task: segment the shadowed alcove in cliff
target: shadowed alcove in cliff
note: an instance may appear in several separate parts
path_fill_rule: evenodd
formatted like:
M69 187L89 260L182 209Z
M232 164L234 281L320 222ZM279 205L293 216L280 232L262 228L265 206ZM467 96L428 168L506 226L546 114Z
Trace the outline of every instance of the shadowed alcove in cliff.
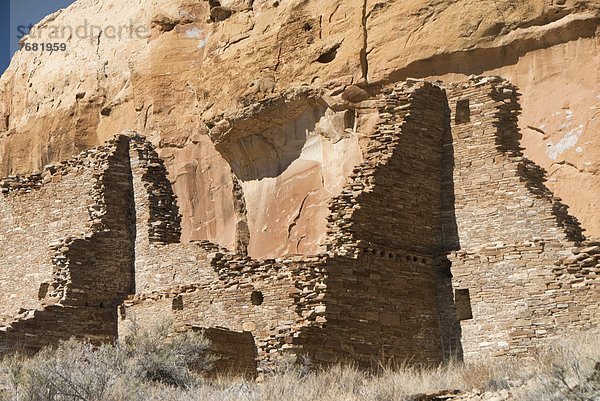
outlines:
M268 105L261 111L250 117L230 121L227 131L217 137L211 133L217 150L228 162L237 178L243 182L281 176L292 163L300 158L311 136L318 135L337 143L344 135L344 130L354 126L354 113L349 111L335 112L319 99L307 97L299 97L282 102L280 98Z
M320 117L321 111L306 104L299 107L292 115L279 117L279 122L260 130L261 124L255 121L244 121L236 131L240 130L234 138L218 144L216 148L228 162L237 178L242 181L262 180L264 178L278 177L289 167L291 163L298 159L307 140L308 132L313 131L316 123Z
M360 161L361 153L356 137L353 133L355 112L348 110L333 111L322 99L305 96L297 96L291 99L276 99L258 107L264 108L253 115L227 120L226 129L218 134L210 131L217 150L230 165L235 185L236 210L240 222L237 237L243 239L249 255L256 258L277 257L289 254L316 254L323 251L328 199L338 194L355 164Z

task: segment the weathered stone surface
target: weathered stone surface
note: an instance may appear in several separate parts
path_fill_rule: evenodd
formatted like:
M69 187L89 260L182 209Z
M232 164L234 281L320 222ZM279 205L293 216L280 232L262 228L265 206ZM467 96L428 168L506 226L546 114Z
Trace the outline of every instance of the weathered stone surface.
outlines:
M0 176L37 171L46 163L67 159L125 129L138 130L156 146L172 178L182 214L182 239L210 240L233 250L249 235L248 253L259 258L323 250L326 211L322 207L361 160L360 139L373 128L373 118L364 108L371 89L409 77L443 77L447 81L463 80L465 75L487 73L506 76L521 88L525 111L520 122L526 154L550 172L549 187L572 206L571 212L583 222L591 235L600 235L600 223L596 217L599 204L598 144L593 135L598 131L599 55L597 37L599 4L594 0L460 1L275 1L222 1L220 6L211 6L209 1L167 0L131 2L82 0L46 19L37 30L53 25L77 27L87 19L100 27L130 25L149 28L149 37L112 39L106 35L67 39L68 53L47 54L19 52L0 81ZM283 113L260 123L259 106L306 91L323 92L327 107L299 101L298 113ZM210 139L228 131L245 108L257 118L243 127L262 126L229 146L216 144ZM242 213L236 205L236 186L232 168L248 198ZM353 125L347 125L347 113L357 114ZM252 161L240 146L251 145Z
M0 342L3 352L23 347L29 351L73 337L86 338L94 342L109 341L118 334L114 308L133 291L134 254L131 244L133 240L133 190L129 165L128 139L119 135L104 146L87 151L67 162L47 166L43 173L28 178L14 177L4 180L2 186L9 190L2 195L1 205L9 208L4 223L6 236L2 241L0 286L8 298L2 301L2 314L10 313L18 307L23 309L0 322ZM15 257L15 249L20 245L28 248ZM34 177L46 177L39 183Z
M43 245L32 244L34 263L53 265L51 276L31 276L42 285L28 284L21 293L14 290L13 254L2 254L2 287L17 303L27 306L0 326L0 339L8 345L35 349L73 335L103 342L125 333L132 316L144 327L170 318L176 330L217 327L226 330L220 338L231 338L239 348L239 361L230 353L223 356L223 364L240 364L242 373L253 371L250 342L256 343L256 357L263 369L285 352L302 353L319 363L352 360L365 367L379 362L410 361L434 365L450 357L500 356L526 354L555 336L598 325L600 243L584 239L579 223L545 185L544 170L521 155L517 118L520 111L517 88L499 77L473 77L468 82L444 86L414 79L390 86L362 101L367 111L358 115L372 120L370 132L361 139L361 162L354 165L321 207L327 233L320 247L286 258L260 259L246 255L257 235L246 204L248 197L241 157L231 162L238 224L247 224L246 236L237 236L235 248L228 250L208 241L182 241L180 209L164 163L152 144L135 132L124 132L103 146L29 177L11 176L2 181L2 204L11 206L15 216L29 211L37 198L42 209L37 218L20 223L25 231L49 226ZM224 120L232 128L210 138L216 146L234 154L249 125L261 131L260 121L285 109L305 113L305 105L321 104L307 93L295 94L282 103L263 104L255 115L245 110L237 117ZM69 195L53 195L57 189L78 197L89 213L75 213L64 220L88 231L62 239L63 231L52 231L58 210L52 201ZM268 175L271 167L261 159L251 172ZM294 134L296 129L272 131L271 136ZM85 186L74 185L84 177L92 181ZM345 124L345 116L326 121ZM225 347L217 334L215 348ZM278 153L271 161L285 161ZM8 233L14 222L7 218Z
M34 31L47 38L49 25L77 27L88 19L100 27L130 25L148 28L148 36L113 39L106 33L67 38L67 53L18 52L0 82L0 171L1 181L0 219L0 339L2 346L34 349L73 336L108 342L124 331L132 315L146 325L171 317L177 330L222 327L214 337L216 348L233 341L242 371L254 371L254 350L263 367L285 352L305 353L320 364L350 359L361 364L409 360L433 365L451 356L521 355L559 334L598 325L599 243L585 240L580 226L550 189L563 198L593 235L600 235L598 143L592 134L598 130L599 2L591 0L464 1L222 1L161 0L130 2L83 0L47 18ZM464 83L444 86L407 78L442 78L447 82L486 72L507 76L521 88L522 116L516 87L501 79L474 77ZM29 252L19 252L13 244L22 243ZM541 166L549 169L548 189ZM134 131L111 138L126 128Z

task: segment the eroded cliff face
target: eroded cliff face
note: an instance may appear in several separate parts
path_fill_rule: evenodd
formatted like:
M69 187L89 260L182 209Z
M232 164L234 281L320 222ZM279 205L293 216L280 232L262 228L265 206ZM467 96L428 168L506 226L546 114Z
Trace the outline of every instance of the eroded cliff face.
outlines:
M364 137L370 133L376 118L367 95L377 93L384 84L409 77L454 79L471 74L501 74L521 88L523 111L520 123L526 155L550 171L548 186L561 196L591 235L600 235L599 203L600 185L600 111L599 40L600 5L596 0L460 1L315 1L241 1L138 0L130 2L79 0L67 9L46 18L36 29L43 39L57 26L80 27L87 22L105 29L83 38L73 35L65 40L69 50L50 54L19 51L0 81L0 175L28 173L52 161L65 159L126 129L138 130L158 146L173 181L182 215L182 240L206 239L260 257L323 251L326 202L338 193L354 167L363 160ZM147 33L112 38L108 27L147 27Z

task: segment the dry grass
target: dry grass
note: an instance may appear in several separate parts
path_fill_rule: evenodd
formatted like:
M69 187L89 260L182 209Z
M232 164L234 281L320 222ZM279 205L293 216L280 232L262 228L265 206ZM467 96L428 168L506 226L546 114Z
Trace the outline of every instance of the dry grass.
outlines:
M323 371L311 372L291 363L281 363L273 374L266 377L259 383L224 377L209 382L196 375L188 368L189 364L208 366L211 360L206 357L206 343L203 339L187 335L165 342L164 335L138 333L122 346L102 346L94 351L91 346L73 341L65 343L54 350L44 350L33 358L11 357L5 359L0 368L0 399L24 401L69 401L74 400L105 401L137 400L226 401L278 401L283 400L306 401L318 400L327 401L394 401L415 399L414 394L456 389L475 393L504 390L515 401L556 401L561 400L600 401L600 350L597 332L591 332L574 339L565 339L550 346L529 360L484 362L473 364L451 363L434 369L420 370L407 366L372 374L350 367L336 366ZM485 394L477 399L486 400Z

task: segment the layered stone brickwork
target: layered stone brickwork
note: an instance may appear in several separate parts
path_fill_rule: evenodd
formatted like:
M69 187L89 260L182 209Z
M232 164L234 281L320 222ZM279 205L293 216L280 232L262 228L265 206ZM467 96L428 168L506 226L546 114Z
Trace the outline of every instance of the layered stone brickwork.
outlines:
M40 285L45 282L48 286L53 276L53 254L49 247L56 238L78 235L89 231L90 219L88 206L94 204L91 194L94 179L91 169L82 171L56 175L53 183L42 184L41 174L28 181L19 177L1 181L3 193L0 197L0 305L2 305L2 322L12 319L13 315L22 308L33 309L40 307Z
M248 228L249 200L239 166L233 166L237 240L233 252L206 241L181 242L181 216L168 174L152 143L131 131L64 164L47 167L46 172L26 178L12 176L2 181L0 263L0 300L8 305L0 339L9 348L20 344L32 350L74 335L104 342L126 334L131 320L147 328L170 319L174 330L203 330L213 342L221 368L252 375L257 365L263 369L286 352L306 355L317 364L353 361L365 367L387 363L439 364L447 358L522 354L560 333L589 328L598 324L600 242L585 241L578 223L544 185L544 171L521 155L517 122L519 110L517 89L500 78L475 78L465 84L442 86L413 79L384 89L367 102L377 115L376 127L364 136L364 155L339 193L328 204L326 254L292 255L276 259L254 259L248 256L252 233ZM11 241L25 241L32 250L26 257L10 248ZM14 265L25 277L15 277Z
M600 256L582 253L580 261L573 257L581 248L573 248L540 241L508 244L495 244L459 251L451 255L454 288L468 289L473 319L462 320L462 343L466 357L512 355L530 351L557 335L596 327L599 319L598 305L600 298L598 291L600 264ZM565 265L560 260L572 258L569 266Z
M323 348L313 353L323 354L329 363L341 357L367 364L388 361L417 360L421 363L437 363L443 359L442 328L439 324L436 291L437 274L433 260L441 245L441 182L443 136L449 114L443 91L434 85L418 81L411 81L384 91L378 102L380 120L368 147L364 162L357 167L341 194L330 203L329 252L336 256L327 263L326 326L323 334Z
M42 277L28 277L33 282L23 288L39 287L34 297L29 294L29 301L13 300L8 304L24 308L0 327L0 345L5 349L20 347L33 350L73 336L98 341L110 340L116 336L115 306L133 291L133 195L129 165L128 138L119 135L105 146L87 151L67 163L47 167L44 172L29 179L14 177L5 186L4 204L18 203L31 206L13 210L12 217L24 212L25 216L16 219L21 229L38 235L30 245L30 253L36 257L27 264L3 266L3 272L14 268L12 277L18 279L20 268L49 272ZM14 289L15 282L3 281L3 285ZM4 246L15 246L11 243L3 241ZM36 306L31 299L39 300ZM68 229L60 230L61 225ZM32 211L37 206L37 213Z
M344 361L353 361L364 367L371 367L381 363L399 363L408 359L420 364L436 364L443 360L443 352L435 297L424 296L435 292L435 276L431 268L431 259L425 255L373 250L372 252L364 251L356 258L337 257L328 261L324 268L327 274L323 319L326 323L320 331L312 327L300 340L305 351L314 361L329 363Z
M455 200L455 209L460 210L456 215L461 247L467 248L509 238L515 241L541 239L579 241L583 239L580 228L574 219L567 214L566 207L543 185L544 174L540 167L523 157L519 147L520 133L516 122L520 111L517 89L509 83L499 78L481 78L471 82L449 88L449 102L452 113L453 152L455 161L453 181ZM464 114L468 109L468 116L460 115L462 106Z
M457 303L471 310L463 316L460 332L453 335L461 337L465 356L512 355L529 351L556 335L596 326L599 320L598 304L600 299L598 274L600 270L596 248L581 243L583 236L576 220L568 215L566 207L545 187L543 170L522 156L519 147L520 134L517 125L517 117L520 110L517 89L509 83L499 78L478 78L466 83L449 87L449 102L452 113L452 141L445 144L452 147L455 161L452 180L454 192L453 206L460 248L449 255ZM448 242L447 249L456 249L456 244Z
M135 133L129 131L130 141L130 158L134 192L136 237L135 242L135 293L144 293L181 284L196 283L196 275L202 270L198 265L209 266L204 252L200 249L179 243L181 217L178 210L175 197L162 161L151 144Z
M139 293L125 302L120 309L121 330L127 330L128 319L134 318L144 326L150 327L166 320L172 321L175 330L193 327L219 327L238 332L251 332L256 341L258 358L262 361L271 359L273 353L292 346L292 338L301 328L318 322L317 316L322 314L318 306L322 304L324 286L322 276L318 274L319 259L276 260L257 260L235 255L206 242L183 244L177 248L169 246L160 250L169 252L170 257L178 258L181 253L204 253L208 268L200 262L195 264L198 270L194 281L145 293Z
M355 168L350 181L344 188L340 196L333 199L330 207L329 224L330 250L342 250L350 247L357 251L359 243L418 251L428 253L440 247L441 243L440 217L441 205L442 138L448 115L447 104L442 89L429 83L415 81L386 90L379 101L379 116L381 120L366 149L365 161Z
M257 260L224 252L207 243L184 245L177 249L170 244L135 250L139 260L149 254L154 266L142 262L146 269L161 275L169 269L157 269L161 254L180 261L182 253L199 253L201 249L215 251L205 259L210 261L210 270L198 262L194 281L137 295L126 302L121 310L124 326L128 315L146 323L165 318L173 319L176 327L196 326L203 327L218 326L237 331L251 331L256 340L259 361L268 362L286 350L304 353L316 362L327 363L344 360L354 360L365 366L384 361L413 359L423 363L437 363L444 359L435 293L437 281L433 258L441 246L441 177L443 132L449 115L443 90L429 83L413 82L387 91L379 101L381 119L371 141L366 160L339 196L330 203L330 251L328 255L304 256L274 260ZM156 282L171 283L168 277ZM399 213L397 205L407 204ZM187 272L185 263L178 266Z

